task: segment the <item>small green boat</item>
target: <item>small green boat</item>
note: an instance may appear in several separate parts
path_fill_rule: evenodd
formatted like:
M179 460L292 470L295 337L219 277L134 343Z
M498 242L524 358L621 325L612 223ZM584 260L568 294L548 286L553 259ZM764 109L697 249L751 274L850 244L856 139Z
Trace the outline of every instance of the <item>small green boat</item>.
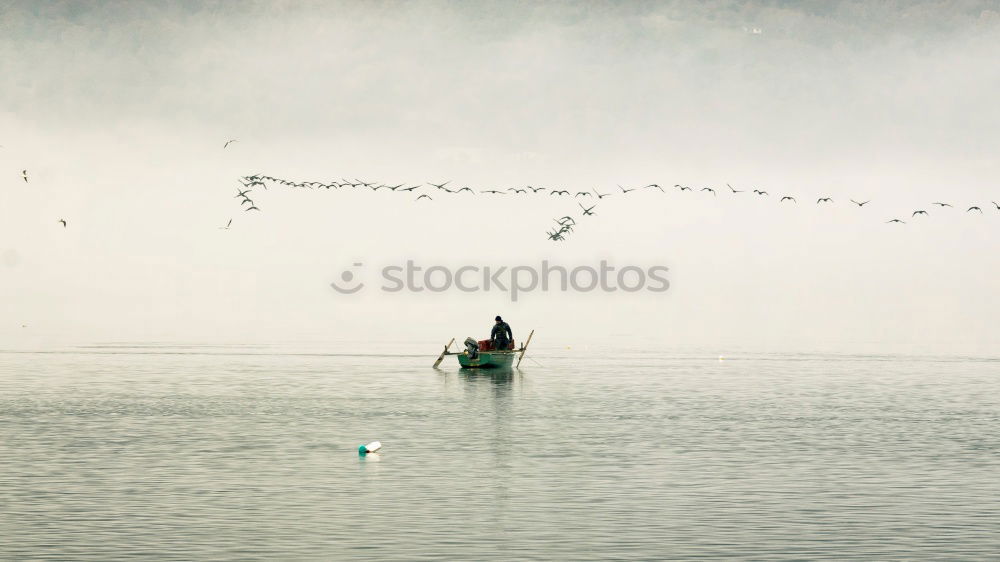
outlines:
M433 365L434 369L438 367L446 355L456 355L461 368L494 369L509 369L513 366L517 368L524 356L533 335L533 329L521 347L507 350L496 350L492 349L480 350L473 349L471 354L469 349L459 352L449 352L450 347L454 342L454 338L448 343ZM514 357L517 357L517 363L514 365Z
M479 352L475 358L471 358L467 352L462 352L456 354L459 363L462 368L511 368L515 355L519 355L520 350L511 350L507 351L489 351Z

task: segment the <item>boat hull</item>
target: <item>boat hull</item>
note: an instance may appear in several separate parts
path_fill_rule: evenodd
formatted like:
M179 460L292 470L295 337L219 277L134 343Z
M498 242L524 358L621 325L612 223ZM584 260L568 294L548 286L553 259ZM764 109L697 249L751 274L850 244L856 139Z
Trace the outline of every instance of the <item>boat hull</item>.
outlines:
M514 351L485 351L478 354L476 358L472 359L465 352L457 354L458 362L462 368L478 368L482 369L511 368L516 352Z

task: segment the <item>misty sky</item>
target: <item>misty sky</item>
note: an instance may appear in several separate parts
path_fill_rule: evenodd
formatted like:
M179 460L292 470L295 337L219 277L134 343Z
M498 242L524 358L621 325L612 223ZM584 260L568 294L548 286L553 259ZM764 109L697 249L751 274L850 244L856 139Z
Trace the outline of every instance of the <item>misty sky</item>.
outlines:
M0 342L7 346L116 341L237 342L428 340L485 336L495 314L505 315L519 340L530 327L548 345L609 341L644 341L725 349L907 346L922 351L958 349L984 353L1000 350L1000 214L989 201L1000 201L1000 1L579 3L37 2L0 4L0 311ZM670 290L663 294L528 294L512 305L506 294L337 294L328 287L353 262L364 262L374 283L378 267L409 259L428 265L596 265L598 261L669 267ZM580 212L575 201L554 197L437 197L431 203L388 192L271 190L254 192L260 215L245 214L234 197L237 177L257 172L301 181L359 177L388 183L446 181L483 190L532 185L607 192L651 182L749 190L739 195L650 190L605 198L564 244L544 239L553 217ZM784 194L797 196L797 205L776 202ZM833 206L814 205L821 195L834 198ZM771 198L753 198L753 188L766 189ZM932 201L952 202L955 209L937 209ZM873 202L857 209L849 198ZM975 203L984 215L964 212ZM931 216L909 218L919 208ZM909 224L884 224L897 216Z

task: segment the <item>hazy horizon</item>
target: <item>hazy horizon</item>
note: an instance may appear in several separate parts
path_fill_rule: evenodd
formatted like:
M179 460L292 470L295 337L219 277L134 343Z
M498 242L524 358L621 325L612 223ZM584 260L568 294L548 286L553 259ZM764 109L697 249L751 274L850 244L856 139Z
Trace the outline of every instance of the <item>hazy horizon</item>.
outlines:
M11 347L104 341L263 342L369 340L439 340L468 335L485 337L493 315L503 314L520 338L534 327L549 345L640 338L681 346L733 345L807 349L865 344L994 354L1000 348L998 231L1000 107L993 99L1000 88L1000 1L930 2L499 3L109 3L9 2L0 7L0 58L8 72L0 93L0 340ZM328 285L355 261L376 268L410 259L429 265L596 265L599 261L669 268L670 290L655 294L527 294L512 304L505 293L338 294ZM600 200L594 217L580 217L576 198L443 196L429 202L393 192L270 189L254 192L260 214L244 213L234 196L238 177L254 173L299 180L358 178L412 185L446 180L484 190L533 185L606 192L653 183L746 189L742 195L647 190ZM580 226L565 243L545 240L553 218L574 213ZM778 204L783 194L796 195L798 204ZM933 201L952 202L954 209L931 207ZM859 209L849 199L873 201ZM908 225L884 224L898 216Z

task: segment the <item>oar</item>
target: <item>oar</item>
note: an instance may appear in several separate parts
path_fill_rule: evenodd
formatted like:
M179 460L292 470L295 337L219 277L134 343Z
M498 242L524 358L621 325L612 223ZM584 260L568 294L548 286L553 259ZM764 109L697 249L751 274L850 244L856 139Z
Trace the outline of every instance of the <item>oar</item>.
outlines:
M515 368L519 368L519 365L525 354L527 348L530 343L534 330L532 330L529 334L527 341L522 345L521 352L516 365Z
M450 342L445 346L443 351L434 363L432 368L437 368L442 361L445 355L447 354L448 350L454 341L453 337Z

